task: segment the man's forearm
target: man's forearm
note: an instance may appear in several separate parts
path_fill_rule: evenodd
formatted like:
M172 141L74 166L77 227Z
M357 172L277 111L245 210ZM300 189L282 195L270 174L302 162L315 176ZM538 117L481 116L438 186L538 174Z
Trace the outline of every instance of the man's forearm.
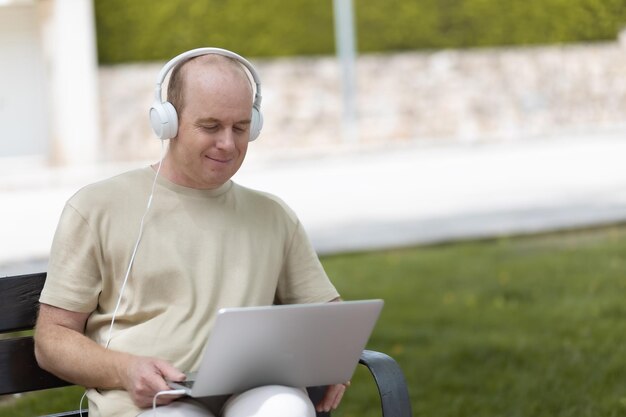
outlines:
M107 389L123 388L123 377L121 373L127 368L126 364L130 358L130 354L108 350L76 331L58 324L47 324L37 327L35 335L35 352L38 363L44 369L69 382L88 387L95 387Z

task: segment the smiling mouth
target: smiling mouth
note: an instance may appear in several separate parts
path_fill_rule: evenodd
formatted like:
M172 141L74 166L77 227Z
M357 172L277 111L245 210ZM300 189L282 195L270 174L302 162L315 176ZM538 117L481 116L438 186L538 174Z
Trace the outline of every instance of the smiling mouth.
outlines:
M208 156L205 155L205 159L206 158L212 161L225 164L231 161L231 159L221 159Z

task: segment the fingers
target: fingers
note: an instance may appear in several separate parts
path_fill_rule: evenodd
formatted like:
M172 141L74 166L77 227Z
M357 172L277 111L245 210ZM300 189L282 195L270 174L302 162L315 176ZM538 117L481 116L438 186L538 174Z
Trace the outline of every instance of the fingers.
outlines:
M321 412L328 412L337 409L342 399L347 387L350 385L350 381L345 384L341 384L333 385L329 386L326 392L324 397L316 407L316 411Z
M155 364L156 367L160 372L162 378L159 382L163 381L163 385L159 384L162 388L155 392L153 396L150 400L152 403L152 398L160 391L172 390L171 389L165 380L174 381L182 381L186 379L186 375L176 368L167 362L163 361L156 361ZM160 395L157 399L156 404L161 405L166 405L179 398L183 396L181 395L163 394L165 395Z
M173 366L169 363L164 361L156 361L155 364L157 368L160 372L164 379L172 381L182 381L186 379L186 375L182 372Z
M343 397L347 389L351 384L351 383L352 382L348 381L346 383L337 385L336 387L338 387L336 391L336 393L333 403L332 401L331 409L334 410L338 408Z
M153 398L158 392L170 390L165 380L166 378L180 380L184 379L184 375L170 364L164 361L152 358L139 357L135 357L128 369L127 380L124 385L129 394L136 405L143 408L152 406ZM157 398L157 404L162 405L168 404L181 395L162 395Z

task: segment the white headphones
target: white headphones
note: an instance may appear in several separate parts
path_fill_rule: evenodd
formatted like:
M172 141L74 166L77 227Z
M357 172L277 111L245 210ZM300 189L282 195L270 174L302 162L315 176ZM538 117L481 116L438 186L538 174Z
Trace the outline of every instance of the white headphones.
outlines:
M194 49L183 53L175 57L165 64L158 75L156 84L155 95L155 100L151 107L149 112L150 124L157 137L162 140L171 139L177 135L178 127L178 116L175 108L170 102L162 100L162 85L168 72L178 64L186 59L209 54L215 54L229 57L241 63L250 72L255 84L255 94L251 116L250 133L250 141L255 140L259 135L263 125L263 118L260 109L262 99L260 78L256 71L250 62L236 53L220 48L211 48L207 47Z

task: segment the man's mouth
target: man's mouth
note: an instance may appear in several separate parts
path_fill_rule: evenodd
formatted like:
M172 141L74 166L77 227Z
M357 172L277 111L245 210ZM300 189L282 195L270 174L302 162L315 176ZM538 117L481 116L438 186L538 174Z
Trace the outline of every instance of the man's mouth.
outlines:
M206 155L204 157L215 162L222 163L227 163L231 161L231 159L229 158L225 158L213 157Z

